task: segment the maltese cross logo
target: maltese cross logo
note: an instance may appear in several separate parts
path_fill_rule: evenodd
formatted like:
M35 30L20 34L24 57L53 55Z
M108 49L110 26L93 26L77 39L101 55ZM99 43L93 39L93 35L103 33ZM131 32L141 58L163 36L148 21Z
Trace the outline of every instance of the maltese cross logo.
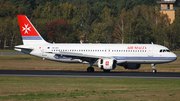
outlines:
M24 23L25 27L21 27L24 29L21 31L25 31L24 35L25 34L28 34L28 31L32 31L29 29L32 27L28 27L28 23L27 25L25 24Z

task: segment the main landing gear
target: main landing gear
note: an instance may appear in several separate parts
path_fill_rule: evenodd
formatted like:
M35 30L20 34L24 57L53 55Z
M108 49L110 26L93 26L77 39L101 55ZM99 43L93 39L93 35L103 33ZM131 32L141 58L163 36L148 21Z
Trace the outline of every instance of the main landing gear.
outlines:
M90 67L87 68L87 72L94 72L94 68L92 67L93 63L90 63Z
M156 73L157 71L155 68L155 64L151 64L152 68L152 73Z

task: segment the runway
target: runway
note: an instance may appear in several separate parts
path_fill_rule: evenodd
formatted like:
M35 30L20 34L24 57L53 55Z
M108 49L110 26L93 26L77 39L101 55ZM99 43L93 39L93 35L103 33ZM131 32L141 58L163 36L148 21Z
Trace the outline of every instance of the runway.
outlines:
M14 52L0 52L0 55L27 55L21 52L18 52L12 51Z
M89 73L85 71L67 71L49 70L0 70L0 76L10 76L27 77L58 77L77 78L136 78L153 79L180 79L180 73L164 72L150 73L152 72L118 72L114 71L107 73L103 73L105 72L98 71L91 73Z

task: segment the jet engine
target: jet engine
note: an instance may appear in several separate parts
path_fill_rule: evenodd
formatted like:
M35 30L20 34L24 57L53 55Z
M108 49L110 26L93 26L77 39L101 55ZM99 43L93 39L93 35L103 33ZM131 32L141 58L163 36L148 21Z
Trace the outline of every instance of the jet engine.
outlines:
M125 64L122 66L126 69L139 69L141 66L141 64Z
M115 69L117 65L117 61L114 59L105 58L103 59L99 59L98 62L98 67L101 69L106 70L110 70Z

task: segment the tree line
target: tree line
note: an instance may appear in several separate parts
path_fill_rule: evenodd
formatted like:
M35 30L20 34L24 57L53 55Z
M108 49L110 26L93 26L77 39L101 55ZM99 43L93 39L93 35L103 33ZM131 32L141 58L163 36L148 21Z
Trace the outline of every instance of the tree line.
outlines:
M0 49L5 49L8 45L11 49L16 45L22 44L22 41L17 18L17 15L27 15L27 16L45 40L49 42L62 43L79 43L80 41L86 43L152 43L164 45L168 47L173 50L179 49L180 43L179 37L180 17L180 10L176 10L176 18L174 22L170 25L170 20L167 15L160 13L157 5L156 0L99 0L27 0L19 0L21 1L13 0L1 0L0 3Z

